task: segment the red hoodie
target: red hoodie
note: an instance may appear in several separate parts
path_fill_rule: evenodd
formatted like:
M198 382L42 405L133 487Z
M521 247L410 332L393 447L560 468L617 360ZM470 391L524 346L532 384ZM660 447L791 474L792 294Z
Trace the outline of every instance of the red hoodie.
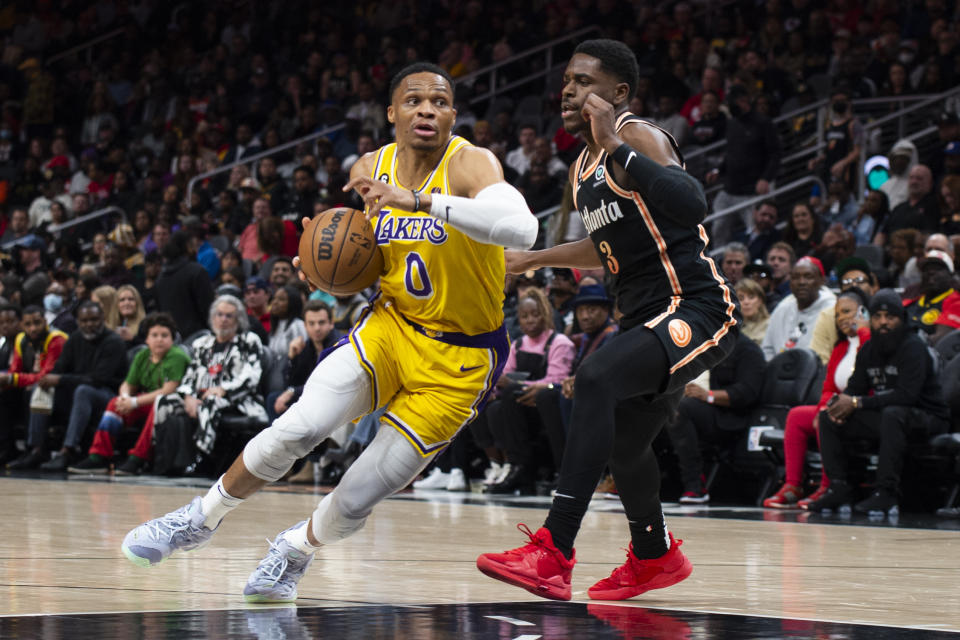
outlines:
M23 344L27 339L26 333L22 332L16 336L13 356L9 372L12 376L13 385L21 388L30 386L38 382L40 378L52 372L53 368L61 353L68 336L59 330L49 330L43 342L43 351L37 355L33 372L23 372L22 350Z

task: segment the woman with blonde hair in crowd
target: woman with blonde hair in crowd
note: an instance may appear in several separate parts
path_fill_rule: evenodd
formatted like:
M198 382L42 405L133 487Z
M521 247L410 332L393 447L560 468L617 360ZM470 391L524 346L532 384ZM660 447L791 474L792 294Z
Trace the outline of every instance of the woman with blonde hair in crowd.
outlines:
M94 289L91 293L91 300L98 303L103 310L105 326L114 332L119 324L119 315L117 307L117 291L114 287L107 285L103 285Z
M118 325L114 331L127 343L128 347L140 342L138 337L141 321L146 317L145 308L138 290L133 285L122 285L117 290L117 299Z
M765 293L760 284L748 277L744 277L736 284L735 289L740 302L743 321L742 332L757 344L761 344L770 321L770 316L765 303Z

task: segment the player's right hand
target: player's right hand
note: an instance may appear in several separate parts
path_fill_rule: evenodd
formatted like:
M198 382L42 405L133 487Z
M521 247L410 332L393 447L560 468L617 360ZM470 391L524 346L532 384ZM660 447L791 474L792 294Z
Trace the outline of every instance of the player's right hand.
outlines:
M292 263L293 268L295 269L300 280L306 282L312 292L318 290L319 288L307 278L306 274L300 269L301 260L299 255L293 258ZM309 216L302 219L302 225L305 227L310 220Z

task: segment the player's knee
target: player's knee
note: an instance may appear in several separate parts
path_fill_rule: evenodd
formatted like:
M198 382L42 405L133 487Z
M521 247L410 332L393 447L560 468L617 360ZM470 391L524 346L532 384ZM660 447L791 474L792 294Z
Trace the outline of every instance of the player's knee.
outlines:
M596 364L597 359L588 359L577 369L574 386L574 396L582 398L585 397L595 397L605 392L606 387L604 373L601 365Z
M258 433L247 445L244 450L244 462L248 469L257 476L270 481L275 481L284 475L295 461L305 456L313 450L319 439L318 430L314 428L295 411L295 407L291 407L285 414L272 425Z
M331 544L350 536L362 529L365 524L369 509L364 513L357 501L346 500L335 491L324 498L318 505L312 516L312 531L318 542L322 544Z

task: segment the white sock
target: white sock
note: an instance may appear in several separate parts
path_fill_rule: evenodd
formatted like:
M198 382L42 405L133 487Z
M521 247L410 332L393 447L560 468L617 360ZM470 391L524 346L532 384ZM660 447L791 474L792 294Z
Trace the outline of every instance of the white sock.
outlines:
M310 522L309 520L297 528L285 532L284 537L288 543L298 550L308 555L313 553L320 547L311 544L306 536Z
M230 495L225 489L223 485L223 477L222 475L202 499L201 506L201 510L205 516L204 526L209 529L215 529L226 515L228 513L242 502L243 498L236 498Z

